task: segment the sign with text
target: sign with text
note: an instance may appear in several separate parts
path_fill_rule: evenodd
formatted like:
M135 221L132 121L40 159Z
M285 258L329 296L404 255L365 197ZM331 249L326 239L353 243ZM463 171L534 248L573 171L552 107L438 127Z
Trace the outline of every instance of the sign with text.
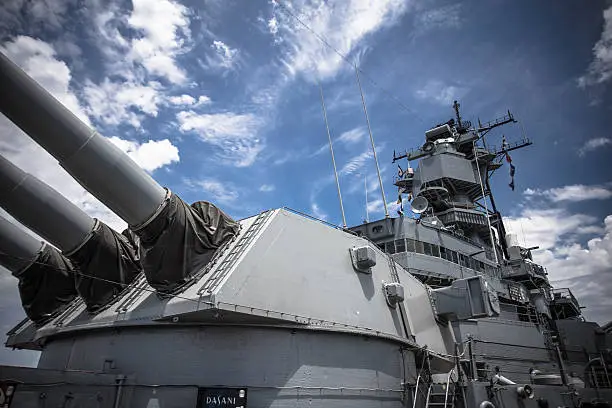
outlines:
M247 396L247 388L199 388L198 397L198 403L197 408L246 408Z

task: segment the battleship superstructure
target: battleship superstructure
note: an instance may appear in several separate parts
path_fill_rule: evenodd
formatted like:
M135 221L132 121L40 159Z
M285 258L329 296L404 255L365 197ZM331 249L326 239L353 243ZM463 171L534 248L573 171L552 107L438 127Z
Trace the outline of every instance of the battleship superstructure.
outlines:
M475 128L458 118L427 131L425 145L394 159L420 160L417 169L403 172L396 182L401 194L410 194L417 219L402 216L370 222L346 230L285 208L267 211L236 222L207 201L189 205L156 182L103 137L87 127L4 56L0 54L0 111L56 158L77 181L130 225L122 234L87 215L48 186L0 157L0 205L21 223L49 242L43 244L0 217L0 262L18 278L21 298L28 317L9 332L6 346L41 351L38 368L0 366L0 407L303 407L571 407L608 406L611 398L612 340L609 328L582 320L577 300L569 293L552 289L543 268L532 261L530 248L522 248L511 234L507 235L495 206L489 211L483 199L491 195L487 176L498 165L497 158L519 145L504 145L501 150L479 147L482 134L512 117Z

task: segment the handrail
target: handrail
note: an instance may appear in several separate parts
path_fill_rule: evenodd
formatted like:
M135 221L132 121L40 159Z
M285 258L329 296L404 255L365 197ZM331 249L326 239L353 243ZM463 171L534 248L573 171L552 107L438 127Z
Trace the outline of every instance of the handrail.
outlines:
M449 373L447 379L446 390L445 395L444 408L448 407L447 406L448 394L449 390L450 382L451 377L455 369L453 368L452 368Z
M281 208L290 212L312 220L317 221L323 224L338 230L348 233L352 235L356 235L356 233L348 228L349 227L341 227L337 225L335 225L327 221L317 218L314 216L286 206L285 206Z
M416 408L416 402L417 400L419 387L419 383L421 378L421 374L419 374L417 378L415 389L415 392L413 402L413 408Z
M430 396L432 387L432 384L430 384L428 388L428 390L426 400L426 407L429 407Z

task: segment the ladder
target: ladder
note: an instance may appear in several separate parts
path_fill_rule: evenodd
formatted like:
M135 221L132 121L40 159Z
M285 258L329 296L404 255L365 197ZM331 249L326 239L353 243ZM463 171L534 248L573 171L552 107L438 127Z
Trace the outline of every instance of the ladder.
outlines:
M455 398L455 383L451 379L454 369L449 372L446 384L436 383L430 383L428 390L425 408L454 408Z

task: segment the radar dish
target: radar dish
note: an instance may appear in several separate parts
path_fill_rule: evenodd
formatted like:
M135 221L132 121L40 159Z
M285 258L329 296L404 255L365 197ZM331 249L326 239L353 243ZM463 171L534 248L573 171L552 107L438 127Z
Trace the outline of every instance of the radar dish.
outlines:
M428 207L429 203L427 199L425 197L419 196L414 199L411 203L411 208L412 212L416 214L420 214L424 212Z
M433 151L435 147L434 143L430 141L428 141L422 146L422 150L427 153L429 153Z

